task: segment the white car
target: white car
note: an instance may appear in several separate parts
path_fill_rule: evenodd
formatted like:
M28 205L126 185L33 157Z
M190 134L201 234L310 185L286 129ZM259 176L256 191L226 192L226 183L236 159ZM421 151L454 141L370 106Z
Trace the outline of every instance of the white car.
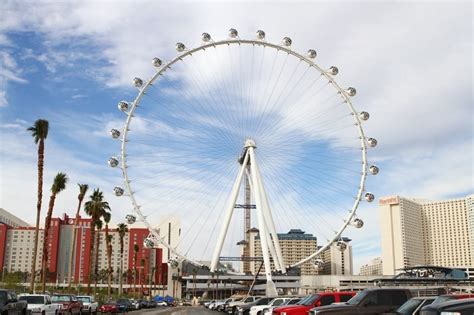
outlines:
M157 302L157 306L168 306L168 304L164 301L159 301L161 302Z
M288 298L288 300L278 306L274 305L275 306L269 306L265 307L262 313L264 315L272 315L274 309L281 306L292 305L294 305L298 303L303 298L299 297L295 297L297 298Z
M98 304L99 303L95 301L93 296L77 296L77 300L78 300L83 303L82 310L81 309L83 315L85 313L88 314L97 314Z
M18 296L18 300L23 300L27 302L27 308L32 314L51 315L57 315L60 307L59 304L53 304L49 295L37 294L22 294Z
M274 306L279 306L289 300L289 298L275 298L269 303L265 305L256 305L251 307L250 310L249 314L252 315L262 315L265 308L268 308Z
M225 311L232 314L236 312L238 306L250 303L252 303L259 299L261 297L255 296L248 296L241 299L226 304L225 303L226 307Z

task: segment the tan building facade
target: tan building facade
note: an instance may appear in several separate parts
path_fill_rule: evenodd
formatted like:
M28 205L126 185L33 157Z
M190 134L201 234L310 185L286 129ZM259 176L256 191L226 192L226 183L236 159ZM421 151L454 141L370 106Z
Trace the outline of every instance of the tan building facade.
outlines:
M359 275L364 276L382 275L383 273L383 261L381 257L377 257L372 260L367 264L361 266L360 270Z
M472 207L472 197L440 201L431 201L405 198L398 196L392 196L379 199L381 235L381 243L384 275L390 275L397 274L399 269L419 265L431 265L449 267L455 267L472 266L474 262L473 257L473 246L474 220Z
M284 261L286 266L296 263L317 251L317 238L311 234L308 234L301 230L297 229L293 229L286 233L278 233L278 237ZM260 239L257 229L251 229L249 241L250 255L252 257L262 257L262 253ZM317 274L317 269L314 263L310 261L305 263L301 266L301 275L313 275ZM254 274L256 273L260 266L260 262L251 261L250 264L250 272ZM271 262L272 269L275 269L273 262ZM263 267L261 272L265 272Z
M331 244L327 249L322 252L321 257L323 261L322 266L317 273L320 275L352 275L353 273L352 260L353 262L352 251L352 247L350 243L351 239L343 238L347 246L347 248L343 251L339 250L337 243Z

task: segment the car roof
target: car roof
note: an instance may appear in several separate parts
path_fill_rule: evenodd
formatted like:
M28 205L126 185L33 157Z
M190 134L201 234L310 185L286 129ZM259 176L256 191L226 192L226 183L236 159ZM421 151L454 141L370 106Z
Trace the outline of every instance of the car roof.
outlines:
M459 298L464 297L473 297L474 299L474 294L464 293L460 293L462 294L447 294L441 295L439 296L454 297L456 298L461 297Z
M438 297L436 296L420 296L422 297L416 296L418 297L413 297L410 299L419 300L431 299L435 299Z
M444 302L434 305L433 306L435 309L440 310L453 306L457 306L468 305L472 304L474 307L474 298L470 298L466 299L460 299L452 300Z

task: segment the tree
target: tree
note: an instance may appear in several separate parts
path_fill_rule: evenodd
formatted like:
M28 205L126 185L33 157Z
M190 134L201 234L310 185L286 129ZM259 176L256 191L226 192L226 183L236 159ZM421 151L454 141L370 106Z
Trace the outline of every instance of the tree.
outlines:
M107 277L108 289L107 293L108 295L109 300L111 295L111 291L112 271L111 263L112 249L112 244L111 244L113 237L113 235L109 235L107 232L107 222L106 225L106 231L107 235L106 236L107 256L107 261L108 269L107 267L108 273Z
M49 122L43 119L39 119L35 121L34 125L26 130L31 131L32 138L33 137L36 145L38 144L37 156L38 156L37 162L38 174L37 197L37 208L36 219L35 234L33 255L31 273L33 275L36 275L36 262L38 247L39 233L39 229L41 213L42 199L43 179L44 157L44 141L47 137L49 129ZM36 277L32 275L30 284L30 291L34 292L35 287L35 283Z
M105 211L110 210L110 205L104 200L103 193L99 189L95 189L90 197L89 195L90 200L85 203L85 210L86 214L90 216L92 220L90 230L91 228L91 239L89 252L91 253L91 257L94 251L95 229L95 224L99 219ZM89 259L89 271L88 280L87 293L89 296L91 292L92 268L92 259Z
M143 277L145 277L144 269L145 265L145 260L143 257L140 261L140 267L141 267L139 271L139 283L141 287L141 292L143 292L143 280L145 279L142 279L142 269L143 271Z
M124 223L120 223L117 227L117 231L119 235L120 245L120 268L119 275L120 273L119 282L119 295L123 294L122 293L123 287L123 261L124 243L124 239L127 232L128 234L128 228L126 224Z
M97 290L97 286L99 274L98 275L99 267L99 251L100 237L100 233L102 229L103 223L100 216L99 217L97 221L96 220L94 225L97 230L95 241L95 247L94 245L95 250L94 257L94 290ZM100 214L103 215L103 214L104 213Z
M45 221L44 235L43 244L42 271L41 277L43 294L45 293L46 289L46 285L47 273L46 273L49 254L49 232L51 225L51 221L55 200L57 195L66 188L66 184L68 180L67 175L64 173L60 172L55 176L53 184L51 188L51 194L49 202L48 210L47 215Z
M139 246L138 244L134 244L134 267L133 272L134 270L133 279L133 290L135 293L136 289L136 283L137 265L137 260L138 256Z
M78 184L79 188L78 203L77 211L76 212L73 230L73 237L71 238L70 247L70 252L68 266L68 284L69 288L71 286L72 276L72 266L73 256L75 252L75 248L77 235L77 231L80 212L81 206L86 193L88 189L88 185L86 184Z

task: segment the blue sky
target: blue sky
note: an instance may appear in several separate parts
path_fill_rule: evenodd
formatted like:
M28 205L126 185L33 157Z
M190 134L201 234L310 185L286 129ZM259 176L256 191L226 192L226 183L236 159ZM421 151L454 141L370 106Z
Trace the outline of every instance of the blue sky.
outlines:
M157 55L165 61L175 56L174 43L181 41L192 47L200 44L199 35L206 30L216 39L225 38L229 27L238 28L242 38L253 38L257 29L265 29L269 41L279 43L283 36L291 36L294 50L301 52L314 47L318 52L317 62L327 68L334 64L341 70L336 80L344 86L354 85L359 92L353 101L357 109L370 111L371 118L364 127L366 134L379 139L379 146L369 153L369 161L381 166L381 174L368 178L367 189L379 196L398 194L405 196L432 199L461 197L473 192L472 26L472 4L467 2L445 3L395 3L343 2L332 4L323 2L262 4L236 3L162 3L143 2L139 5L129 2L37 2L6 1L0 4L0 144L0 206L30 222L34 221L36 173L36 151L33 141L25 130L38 118L49 119L51 127L46 146L45 206L51 180L58 171L67 171L71 181L70 187L58 198L55 214L73 211L77 193L75 183L84 182L104 190L116 214L113 219L117 224L130 208L129 200L114 198L111 188L122 181L118 170L107 168L106 159L119 153L119 145L107 135L108 128L122 126L124 118L115 105L122 99L131 100L137 94L130 81L134 76L148 78L154 70L150 62ZM379 254L377 204L360 207L359 216L366 221L365 229L348 232L353 241L356 267ZM181 117L164 126L162 120L145 126L169 131L163 137L191 131L190 125L183 126ZM174 70L175 80L164 85L170 92L178 86L196 87L179 71L194 71L195 65ZM292 187L280 189L285 201L274 198L281 208L276 215L281 219L285 206L309 204L312 200L292 202ZM213 79L223 77L224 84L232 84L226 72L212 72L214 68L198 64L208 69L200 79L210 79L205 86L220 86ZM224 202L226 180L208 182L216 187L216 195ZM286 112L287 121L298 121L300 130L308 127L301 116ZM298 151L300 157L327 150L311 144L312 150ZM309 213L300 213L301 219L282 224L282 229L302 222ZM304 165L299 167L288 167L285 173L304 174ZM282 160L278 160L261 167L270 173ZM227 151L220 167L233 159L234 152ZM218 147L239 150L240 142ZM191 103L195 110L203 110L196 100L198 92ZM231 179L235 165L224 169ZM150 106L149 114L154 116L161 112ZM232 238L237 238L240 227L235 225ZM183 149L168 154L168 162ZM160 100L160 90L156 90L154 98ZM279 188L275 183L273 189L276 195ZM281 153L280 159L291 155ZM155 195L160 191L149 188ZM176 145L188 143L177 140ZM180 109L170 106L172 112ZM328 221L337 219L322 217Z

